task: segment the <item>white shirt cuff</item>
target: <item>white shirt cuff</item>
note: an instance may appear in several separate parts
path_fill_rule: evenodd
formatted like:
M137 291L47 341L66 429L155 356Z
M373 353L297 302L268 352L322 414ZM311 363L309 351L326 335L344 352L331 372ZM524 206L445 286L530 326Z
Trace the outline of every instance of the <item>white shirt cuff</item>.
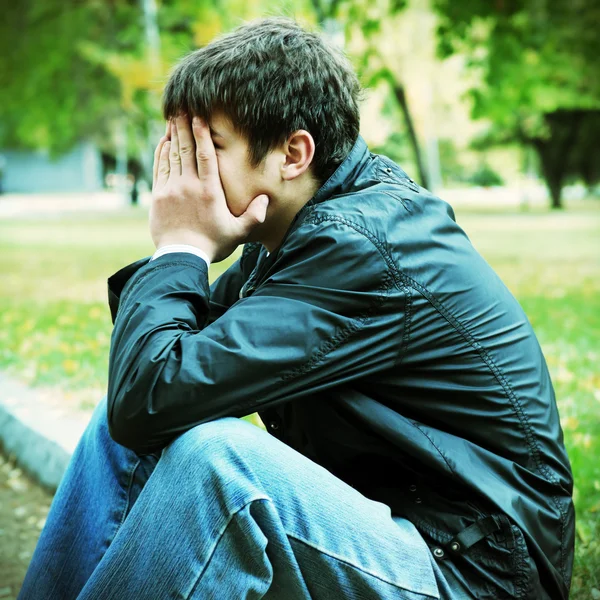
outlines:
M183 244L173 244L164 246L157 250L152 256L151 261L156 259L166 254L178 252L182 252L194 254L204 260L208 268L210 264L209 258L205 252L198 248L194 246Z

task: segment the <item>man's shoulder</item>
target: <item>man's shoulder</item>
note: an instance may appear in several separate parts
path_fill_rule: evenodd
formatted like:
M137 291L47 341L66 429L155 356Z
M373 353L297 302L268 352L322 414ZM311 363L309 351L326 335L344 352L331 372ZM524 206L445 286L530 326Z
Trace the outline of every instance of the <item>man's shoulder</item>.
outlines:
M408 282L416 290L429 293L441 299L452 298L453 303L460 288L469 291L465 298L478 294L486 297L506 293L505 287L471 242L466 234L456 221L453 209L448 203L422 187L397 181L403 177L401 173L391 175L389 181L377 181L369 186L332 197L310 208L304 220L305 225L322 227L324 236L336 236L336 244L347 247L344 256L360 251L360 237L368 241L381 257L383 265L400 281ZM298 233L302 234L308 228L302 227Z
M419 186L396 165L398 172L393 172L388 165L395 165L389 160L371 168L369 179L364 178L362 183L313 206L309 206L303 219L303 224L315 224L339 223L387 247L389 251L397 250L418 239L424 240L431 237L436 232L462 231L456 223L453 209L449 204L426 189Z

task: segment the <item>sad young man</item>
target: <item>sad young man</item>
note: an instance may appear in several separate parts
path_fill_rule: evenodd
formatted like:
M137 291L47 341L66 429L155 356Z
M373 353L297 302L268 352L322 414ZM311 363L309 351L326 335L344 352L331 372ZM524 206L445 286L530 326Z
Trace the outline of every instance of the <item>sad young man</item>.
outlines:
M171 74L163 100L169 131L157 146L150 228L157 253L119 271L108 282L113 321L108 396L97 408L58 491L21 592L21 599L345 599L488 598L567 599L572 566L574 522L571 469L565 452L552 385L540 347L521 308L460 229L449 206L419 186L388 158L371 154L359 134L358 81L348 61L316 35L287 20L269 19L239 28L184 58ZM243 242L243 255L209 288L208 263L225 259ZM267 432L236 418L259 411Z

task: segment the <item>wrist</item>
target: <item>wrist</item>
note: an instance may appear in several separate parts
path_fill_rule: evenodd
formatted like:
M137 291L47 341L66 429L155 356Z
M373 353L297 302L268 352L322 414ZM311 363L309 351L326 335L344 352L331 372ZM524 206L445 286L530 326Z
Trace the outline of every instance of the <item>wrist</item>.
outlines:
M197 248L207 257L210 262L213 262L216 252L215 244L204 236L194 232L184 232L178 231L163 235L155 241L156 252L167 246L179 246L183 245Z

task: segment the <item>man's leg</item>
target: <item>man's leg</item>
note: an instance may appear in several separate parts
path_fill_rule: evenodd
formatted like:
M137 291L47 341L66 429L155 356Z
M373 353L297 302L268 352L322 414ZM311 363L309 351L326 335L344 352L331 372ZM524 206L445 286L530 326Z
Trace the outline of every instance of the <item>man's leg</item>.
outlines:
M83 600L222 599L317 600L448 598L452 597L424 541L410 522L391 516L388 506L369 500L328 472L263 431L239 419L225 418L195 427L168 445L137 501L79 597Z
M23 600L70 600L76 598L109 546L159 459L153 455L141 457L114 442L108 432L106 398L97 407L75 451L55 496L44 528L40 537L19 596Z

